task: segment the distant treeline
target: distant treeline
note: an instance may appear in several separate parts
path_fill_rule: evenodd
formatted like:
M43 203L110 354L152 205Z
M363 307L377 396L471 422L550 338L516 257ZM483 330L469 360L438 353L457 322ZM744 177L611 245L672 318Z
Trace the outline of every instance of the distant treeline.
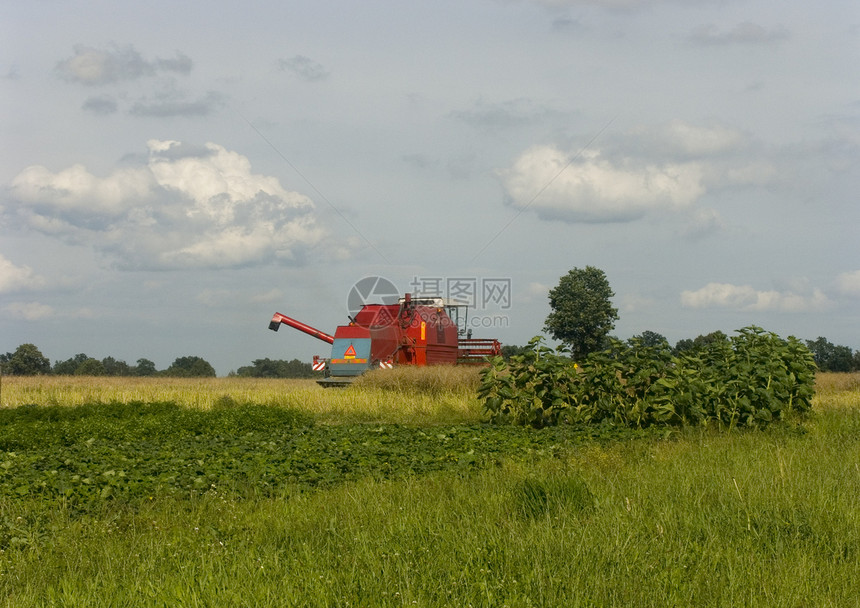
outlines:
M0 365L4 375L63 375L96 376L149 377L155 376L172 377L215 377L216 373L212 365L203 358L196 356L186 356L177 358L167 369L158 370L154 362L144 358L138 359L135 365L131 365L124 361L109 357L100 360L81 353L66 360L56 361L53 365L34 344L22 344L12 353L0 354ZM270 378L310 378L313 374L310 363L303 363L296 359L289 361L258 359L249 366L240 367L237 372L231 372L230 376Z
M812 353L817 366L820 371L834 372L843 372L860 371L860 350L854 352L850 347L835 345L823 337L819 337L815 340L805 340L806 345ZM716 341L724 340L727 335L718 330L705 335L700 335L693 339L680 339L673 348L666 338L657 332L646 331L634 337L627 342L638 341L642 346L663 347L669 350L676 356L681 353L694 351ZM504 345L502 349L501 355L508 360L512 356L521 354L528 348L524 346ZM607 337L607 346L610 341Z
M241 377L274 378L309 378L315 376L311 364L295 359L289 361L283 360L273 360L267 358L254 360L252 365L240 367L235 373L229 374Z

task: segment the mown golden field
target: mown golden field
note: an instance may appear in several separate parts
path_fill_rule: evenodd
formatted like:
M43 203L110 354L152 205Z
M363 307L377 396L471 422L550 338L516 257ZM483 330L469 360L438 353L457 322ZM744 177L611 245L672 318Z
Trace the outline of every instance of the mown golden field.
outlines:
M377 422L427 424L437 423L454 424L479 421L481 415L480 406L474 393L478 380L478 368L404 368L374 372L361 378L352 387L323 389L312 379L205 378L42 376L4 376L0 388L0 407L9 408L24 405L47 405L74 406L90 403L172 402L183 407L206 410L225 403L271 405L294 408L313 415L320 422Z

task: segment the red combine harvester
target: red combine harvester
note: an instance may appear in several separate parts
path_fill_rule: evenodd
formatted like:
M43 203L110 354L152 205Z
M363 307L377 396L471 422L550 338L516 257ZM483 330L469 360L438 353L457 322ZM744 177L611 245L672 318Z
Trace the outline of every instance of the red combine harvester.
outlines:
M324 379L317 381L324 386L346 385L366 370L377 367L388 368L400 365L428 365L481 364L487 357L500 354L501 346L497 339L471 339L471 333L460 327L460 321L465 326L467 322L467 306L438 297L413 297L408 293L395 304L365 304L348 325L337 326L333 336L280 313L275 313L268 327L276 332L282 323L332 345L330 359L314 357L314 369L324 373Z

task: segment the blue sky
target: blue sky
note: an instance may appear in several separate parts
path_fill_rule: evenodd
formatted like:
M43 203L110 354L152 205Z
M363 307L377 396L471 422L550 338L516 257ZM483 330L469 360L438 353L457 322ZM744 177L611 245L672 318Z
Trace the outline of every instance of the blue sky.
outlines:
M475 300L476 334L519 345L540 332L548 310L547 293L570 268L591 265L606 271L620 315L614 334L624 338L648 329L678 339L755 324L778 333L860 347L860 77L860 9L856 2L704 0L524 0L415 3L273 2L182 4L157 1L133 4L45 1L0 3L0 184L0 352L32 341L54 362L81 352L100 358L151 359L162 369L179 356L203 355L222 375L260 357L305 359L327 352L324 344L293 331L269 332L266 323L277 310L330 332L346 318L346 294L362 276L383 276L405 291L417 284L510 280L509 302Z

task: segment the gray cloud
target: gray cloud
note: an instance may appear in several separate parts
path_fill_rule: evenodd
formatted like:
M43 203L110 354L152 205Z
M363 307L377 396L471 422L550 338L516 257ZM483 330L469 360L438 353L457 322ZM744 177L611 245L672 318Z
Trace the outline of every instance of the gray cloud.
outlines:
M117 102L111 96L100 96L96 97L90 97L82 104L82 109L97 115L108 115L116 113L118 108Z
M558 16L552 20L552 29L559 32L580 32L586 29L582 22L567 16Z
M188 74L191 72L193 65L191 58L177 50L175 57L170 59L157 59L155 63L159 69L184 74Z
M477 156L473 153L465 153L449 160L447 164L447 169L451 178L458 180L464 180L469 178L473 173L477 160Z
M554 10L582 6L596 6L609 9L624 10L630 10L665 4L714 4L721 0L531 0L535 3Z
M713 46L738 44L749 45L771 44L790 38L787 30L781 27L768 29L761 25L750 22L742 22L728 30L722 30L713 24L703 24L693 29L687 39L694 44L706 46Z
M476 128L492 130L516 127L535 123L558 114L559 113L543 105L526 98L521 98L497 102L477 101L471 109L450 112L451 117Z
M297 55L288 59L280 59L279 66L281 70L290 72L302 79L309 82L320 81L326 79L331 74L321 64L305 56Z
M144 59L142 55L130 45L122 47L113 44L106 50L84 45L75 45L73 57L59 61L55 68L59 76L66 81L91 86L105 85L152 76L161 71L184 73L189 73L192 67L192 60L178 51L175 58L148 60Z
M223 96L216 92L210 91L204 97L194 100L185 100L181 94L173 93L167 93L153 100L142 100L133 104L129 111L131 115L142 117L200 117L209 115L223 105Z
M404 162L419 169L426 169L438 165L438 161L429 157L429 156L423 153L412 153L410 154L406 154L401 157Z
M660 0L534 0L539 4L553 9L586 5L595 6L601 6L616 9L627 9L636 8L657 3Z

